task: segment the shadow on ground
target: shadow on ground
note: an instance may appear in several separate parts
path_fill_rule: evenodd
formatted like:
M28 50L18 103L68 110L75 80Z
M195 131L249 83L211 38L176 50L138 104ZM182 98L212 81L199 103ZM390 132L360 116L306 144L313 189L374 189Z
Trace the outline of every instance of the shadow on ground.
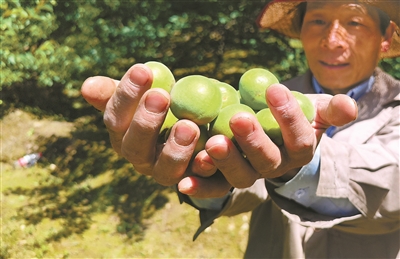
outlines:
M148 218L158 209L162 208L167 201L165 194L167 189L159 185L149 178L136 173L130 164L116 155L109 145L108 136L101 119L97 117L84 117L75 123L75 130L71 133L71 137L51 137L38 140L41 144L44 160L41 165L48 166L55 164L51 173L43 178L37 188L31 189L18 187L8 191L14 194L25 195L29 197L29 203L18 210L18 217L25 220L29 224L38 224L46 219L60 219L62 223L62 228L47 239L49 241L58 240L69 235L81 233L90 227L92 223L91 217L96 213L111 210L118 216L119 220L116 231L122 234L126 234L127 238L135 238L140 239L143 235L146 228L144 221Z

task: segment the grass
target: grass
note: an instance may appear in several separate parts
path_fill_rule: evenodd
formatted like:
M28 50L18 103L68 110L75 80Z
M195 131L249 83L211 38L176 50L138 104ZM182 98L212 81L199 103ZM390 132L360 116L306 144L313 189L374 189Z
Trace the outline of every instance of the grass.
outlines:
M193 243L192 236L198 226L198 216L196 211L188 205L179 203L175 194L165 190L165 194L168 199L164 206L143 222L146 227L140 237L129 237L117 228L122 220L113 210L113 206L108 207L103 211L90 215L90 227L79 233L72 233L65 237L58 239L52 238L62 231L66 221L62 218L50 218L46 216L36 223L30 224L20 216L19 212L25 212L33 214L33 211L44 211L49 208L44 204L35 208L29 205L34 204L41 204L39 200L10 190L16 190L24 188L34 190L48 173L48 169L36 166L28 169L13 170L10 166L2 164L2 190L1 203L2 227L1 231L2 241L2 258L182 258L240 258L243 254L247 239L248 215L239 216L232 218L220 218ZM102 181L107 181L106 176L102 175L101 177L88 180L87 184L95 186ZM27 205L30 209L23 209Z
M0 165L1 171L1 251L0 258L183 258L242 258L246 244L249 214L245 214L230 218L220 218L193 243L192 238L199 225L199 218L196 210L185 204L179 204L176 194L169 189L158 185L150 178L139 175L123 160L117 157L104 139L106 134L101 127L93 126L93 119L80 119L74 122L69 135L64 132L60 135L49 132L50 127L56 133L58 127L66 128L58 122L39 120L20 114L21 121L13 114L12 122L6 116L2 121L2 157ZM45 156L38 164L30 168L13 168L12 163L20 151L13 153L13 147L20 147L19 138L27 147L38 146ZM6 156L4 146L9 148ZM6 142L11 138L13 143Z

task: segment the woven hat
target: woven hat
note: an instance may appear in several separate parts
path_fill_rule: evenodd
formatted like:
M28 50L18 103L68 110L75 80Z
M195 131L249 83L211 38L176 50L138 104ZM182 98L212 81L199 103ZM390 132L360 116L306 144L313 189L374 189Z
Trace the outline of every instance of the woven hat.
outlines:
M291 38L300 38L300 18L298 15L297 9L300 4L308 1L294 0L273 0L267 4L257 18L257 25L261 28L274 30ZM395 31L393 35L392 43L390 49L386 52L381 53L382 58L400 57L400 0L358 0L357 3L362 3L379 8L381 11L385 12L396 25Z

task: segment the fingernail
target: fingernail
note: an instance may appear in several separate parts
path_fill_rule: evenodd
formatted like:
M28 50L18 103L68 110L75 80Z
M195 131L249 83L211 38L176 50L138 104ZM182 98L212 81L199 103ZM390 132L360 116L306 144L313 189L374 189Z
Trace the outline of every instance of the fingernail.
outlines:
M268 100L270 105L277 107L285 105L289 100L288 93L289 93L285 88L284 86L280 85L275 85L268 88L267 93Z
M197 192L198 191L194 188L192 180L188 177L186 177L179 182L178 186L178 190L182 193L188 195L195 195Z
M232 119L230 122L231 129L233 133L237 136L244 137L249 135L253 133L254 131L254 126L250 118L246 117L239 117Z
M181 123L176 127L174 135L174 139L177 144L182 146L186 146L190 145L193 141L196 135L196 131L190 126L185 123Z
M148 92L148 93L145 100L145 109L150 112L155 113L161 113L165 111L167 109L169 101L164 95L160 93L155 91L156 92Z
M137 65L135 66L133 66L131 70L129 75L129 79L133 85L138 86L142 86L147 85L147 84L149 81L149 75L147 71L143 68Z
M207 149L207 153L213 158L217 160L222 160L227 158L230 154L230 150L228 146L226 145L216 144Z
M207 157L201 160L200 168L205 171L207 171L211 170L215 168L215 166L209 156L207 156Z

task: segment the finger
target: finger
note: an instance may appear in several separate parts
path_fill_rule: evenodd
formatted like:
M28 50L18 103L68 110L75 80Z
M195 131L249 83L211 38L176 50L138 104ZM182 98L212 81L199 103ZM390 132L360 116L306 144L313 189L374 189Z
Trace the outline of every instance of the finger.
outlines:
M120 82L114 93L107 104L104 115L104 121L109 132L111 143L117 152L121 154L121 145L122 139L131 122L134 113L141 97L150 87L152 83L152 73L149 67L142 64L137 64L132 66L123 77Z
M119 82L108 77L97 76L95 77L91 77L85 80L81 88L81 93L85 100L90 104L100 111L104 112L107 103L113 94Z
M306 96L311 99L314 104L316 111L315 118L312 124L316 136L319 141L323 133L331 126L342 126L353 121L357 118L358 114L358 109L357 104L355 100L346 95L340 94L333 96L326 94L310 94Z
M316 116L315 120L317 124L328 126L342 126L356 119L358 115L358 109L357 104L353 98L343 94L339 94L334 96L327 95L323 95L317 96L316 103ZM316 97L314 94L314 98Z
M157 141L160 129L162 125L169 107L169 95L164 89L150 89L143 95L129 126L121 142L121 153L128 161L132 163L137 171L143 174L150 175L151 176L156 159L157 145Z
M183 179L178 183L178 190L182 193L190 196L196 198L217 198L222 197L228 193L232 187L220 172L218 172L211 177L205 178L194 176L190 176Z
M309 122L303 113L296 98L291 93L289 89L280 84L274 84L269 87L266 92L267 103L280 127L284 143L285 150L290 158L298 163L299 166L306 164L312 159L313 153L317 142L314 131Z
M255 116L247 113L239 113L232 117L230 122L230 126L235 136L235 139L240 146L242 150L246 155L246 158L250 163L254 171L251 176L256 180L261 177L265 177L272 178L280 176L281 171L277 170L282 163L281 151L265 133ZM243 171L242 174L248 174L250 171ZM244 175L240 178L249 177L249 175Z
M241 152L237 149L231 140L226 137L222 135L217 135L212 137L207 141L205 150L212 159L217 168L222 172L228 182L233 186L239 188L245 188L251 186L260 176L243 156Z
M160 184L168 186L178 183L178 181L182 179L186 172L192 157L198 139L200 135L200 131L197 125L191 121L187 120L180 120L174 125L168 138L155 164L152 176Z
M205 150L202 150L197 154L193 160L191 167L191 172L196 175L198 176L205 177L209 177L215 173L217 169L212 160Z

